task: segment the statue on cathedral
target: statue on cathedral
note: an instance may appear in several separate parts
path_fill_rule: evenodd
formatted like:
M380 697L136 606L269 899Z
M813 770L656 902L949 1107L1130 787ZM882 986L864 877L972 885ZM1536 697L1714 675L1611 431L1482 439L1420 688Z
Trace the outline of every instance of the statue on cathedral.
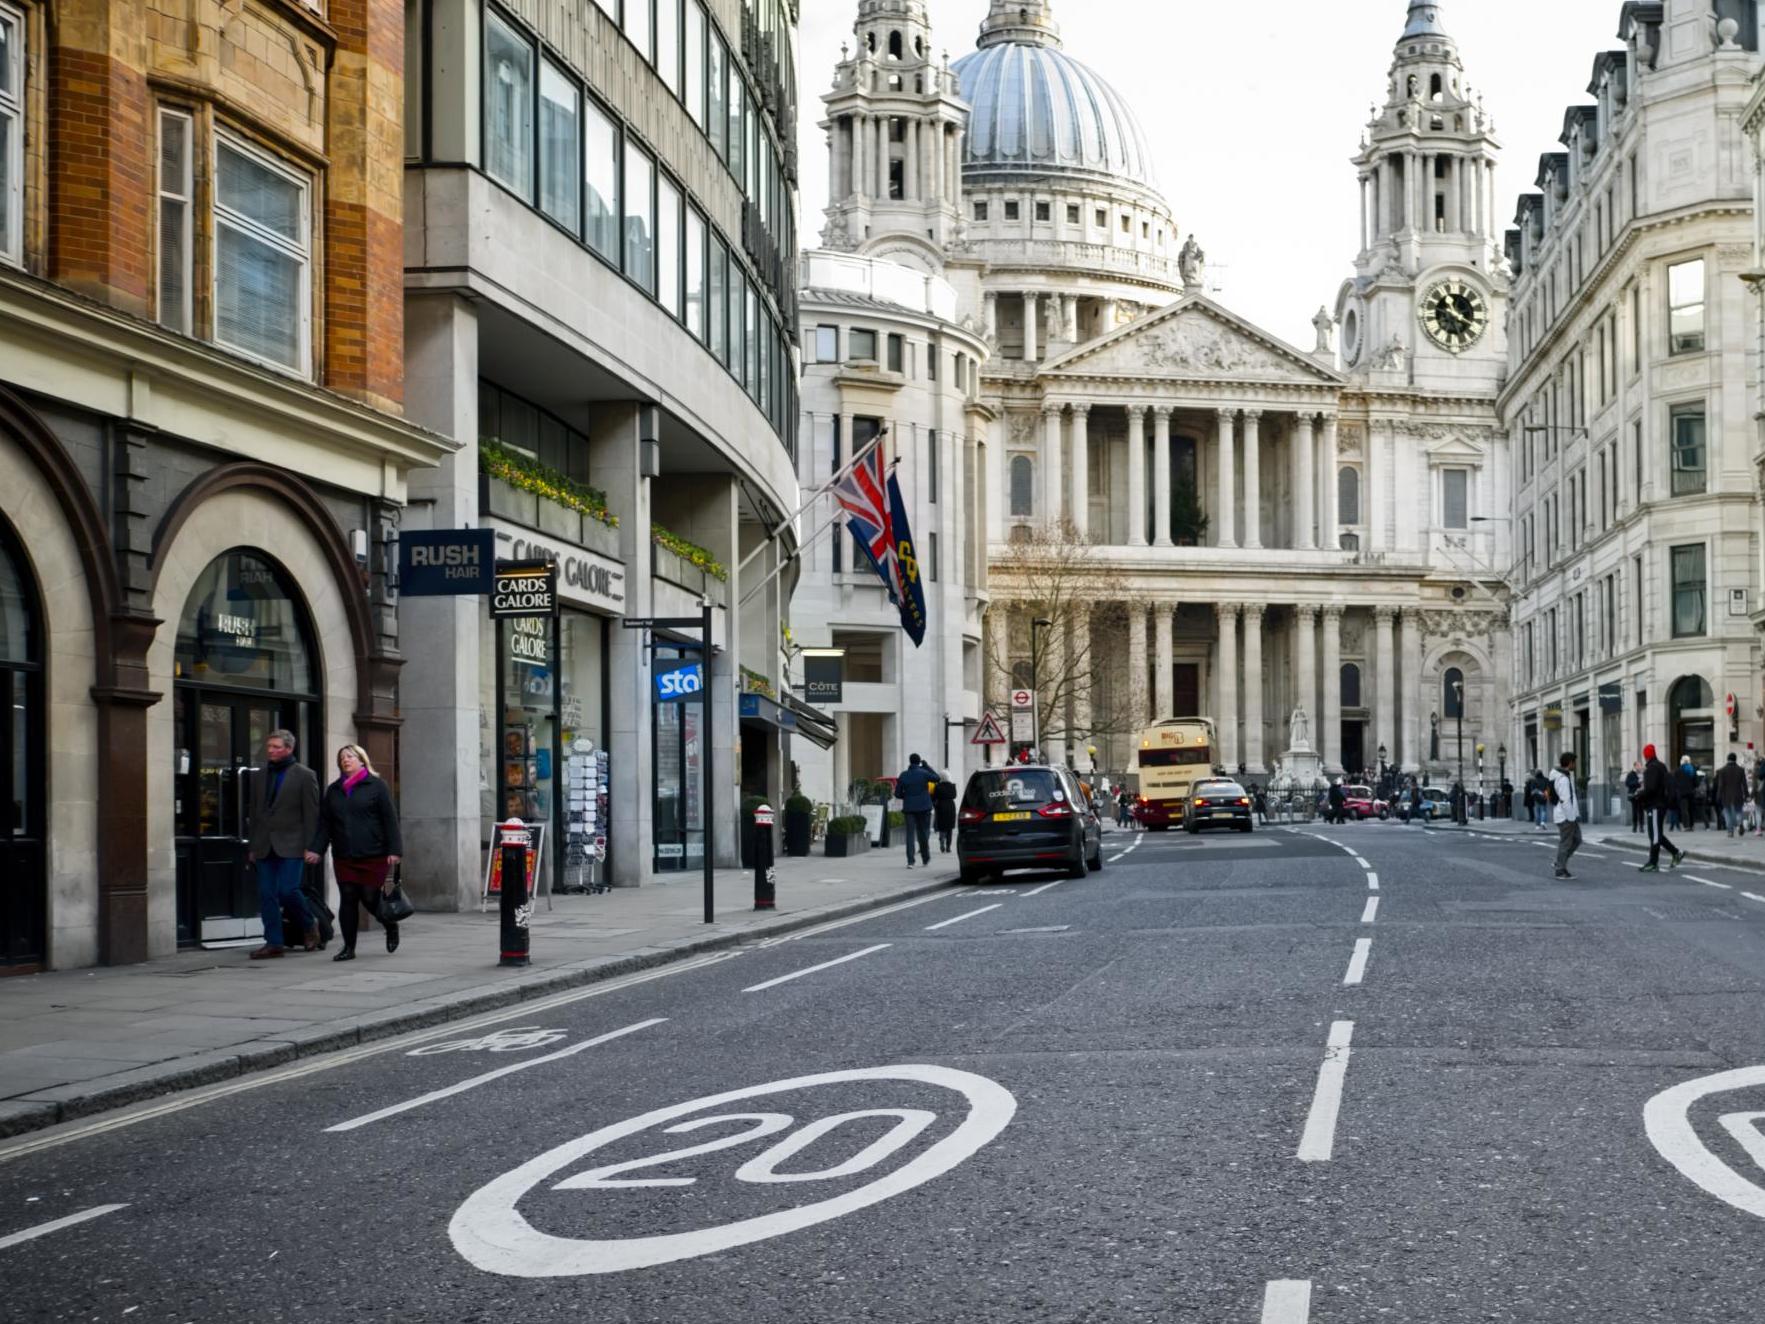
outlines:
M1327 309L1322 305L1312 320L1316 337L1314 355L1329 355L1334 353L1333 338L1334 323Z
M1187 238L1178 256L1179 269L1186 289L1193 290L1200 289L1204 281L1206 254L1192 233Z
M1289 751L1307 751L1311 750L1309 731L1309 719L1302 704L1294 709L1290 719L1290 734Z

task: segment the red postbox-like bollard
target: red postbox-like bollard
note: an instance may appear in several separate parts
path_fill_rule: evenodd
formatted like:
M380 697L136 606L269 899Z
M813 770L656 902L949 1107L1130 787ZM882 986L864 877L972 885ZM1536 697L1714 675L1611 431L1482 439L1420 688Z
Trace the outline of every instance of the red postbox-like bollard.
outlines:
M533 835L520 818L513 818L498 825L498 848L500 852L500 913L501 929L499 966L527 966L530 961L530 926L531 903L527 887L527 859Z
M774 809L764 803L754 810L754 890L756 910L775 910L776 894L776 873L774 865L774 844L773 839Z

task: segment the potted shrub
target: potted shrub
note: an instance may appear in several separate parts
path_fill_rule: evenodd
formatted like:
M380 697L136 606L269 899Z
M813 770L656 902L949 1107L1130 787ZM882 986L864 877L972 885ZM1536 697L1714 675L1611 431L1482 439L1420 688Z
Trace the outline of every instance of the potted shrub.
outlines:
M829 857L847 857L861 853L870 848L866 820L860 815L847 815L834 818L828 824L825 847L825 854Z
M788 856L803 857L810 854L813 814L813 802L799 791L793 794L786 800L784 820L785 851Z

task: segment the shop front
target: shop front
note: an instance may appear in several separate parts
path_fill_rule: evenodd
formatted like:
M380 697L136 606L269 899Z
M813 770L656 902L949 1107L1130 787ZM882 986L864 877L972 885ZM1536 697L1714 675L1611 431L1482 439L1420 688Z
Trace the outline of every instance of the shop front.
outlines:
M0 831L0 974L39 968L47 956L46 808L44 798L44 721L41 613L23 549L7 522L0 517L0 801L7 809Z
M319 657L308 612L288 574L265 553L241 547L213 559L198 578L179 620L174 666L174 735L172 791L174 799L177 940L182 946L253 939L261 935L256 883L247 848L246 812L252 779L261 766L265 738L277 728L297 736L297 758L326 780Z
M556 618L533 616L493 621L481 635L482 752L481 839L487 867L494 824L516 816L540 829L541 862L534 884L551 891L583 891L605 886L615 845L610 836L607 796L613 751L608 748L611 702L610 663L611 635L624 611L624 565L594 550L559 544L514 524L485 520L496 533L498 561L550 560L556 563L559 610ZM500 675L502 694L494 698Z

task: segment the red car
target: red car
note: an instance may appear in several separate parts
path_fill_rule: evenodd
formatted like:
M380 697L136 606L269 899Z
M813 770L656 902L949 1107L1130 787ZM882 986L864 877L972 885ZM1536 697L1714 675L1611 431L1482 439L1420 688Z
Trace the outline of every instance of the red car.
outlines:
M1379 816L1381 806L1376 802L1372 788L1365 785L1344 785L1342 789L1345 796L1344 813L1358 821Z

